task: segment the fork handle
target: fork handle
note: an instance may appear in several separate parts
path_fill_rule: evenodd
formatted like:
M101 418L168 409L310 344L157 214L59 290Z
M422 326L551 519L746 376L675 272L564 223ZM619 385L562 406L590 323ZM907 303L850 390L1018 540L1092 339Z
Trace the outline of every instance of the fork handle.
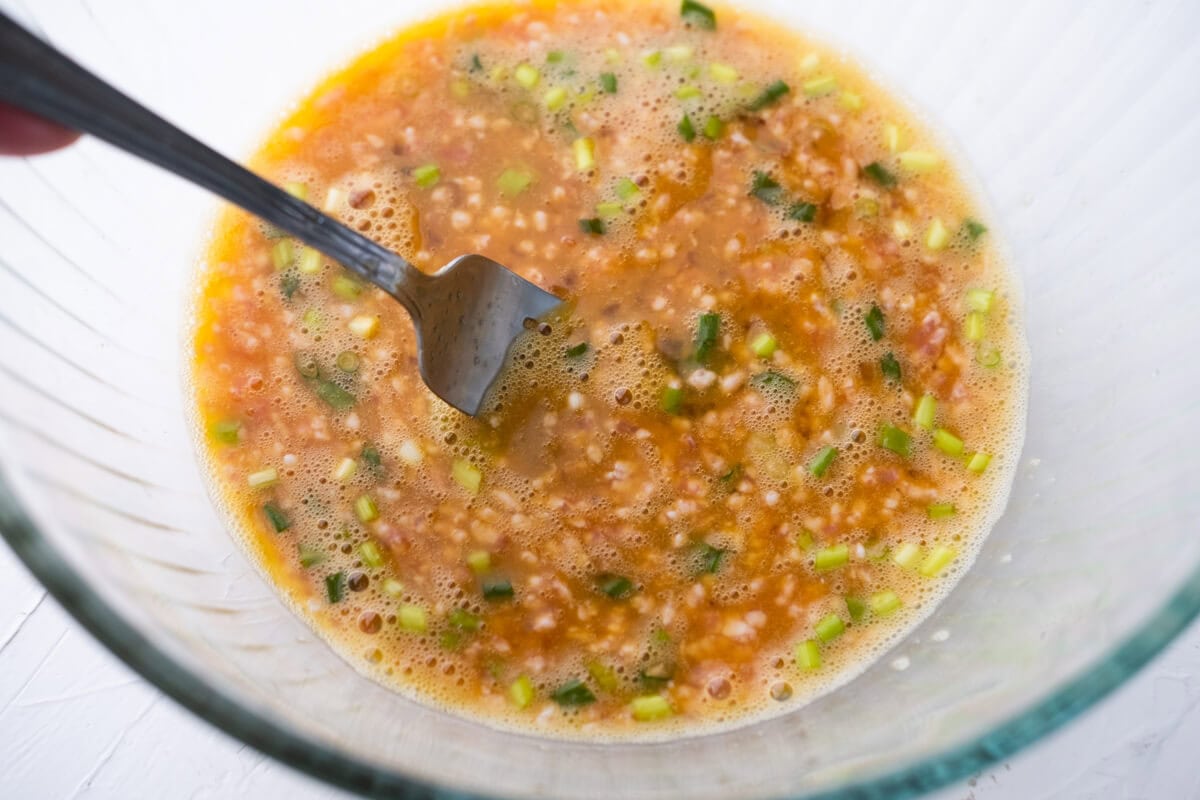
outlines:
M0 11L0 99L65 126L92 135L205 188L310 245L398 299L419 320L418 291L426 277L404 259L238 165L157 116L16 23Z

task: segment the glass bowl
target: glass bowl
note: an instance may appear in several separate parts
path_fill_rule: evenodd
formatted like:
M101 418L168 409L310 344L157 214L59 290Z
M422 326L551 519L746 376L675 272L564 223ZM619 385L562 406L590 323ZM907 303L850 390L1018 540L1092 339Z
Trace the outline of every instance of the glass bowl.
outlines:
M1200 450L1190 441L1200 422L1200 360L1195 355L1200 277L1188 241L1200 219L1200 5L1193 2L911 2L805 3L763 0L747 4L840 44L922 111L970 165L1025 286L1032 373L1027 440L1008 508L966 578L928 620L856 680L794 713L725 733L652 744L586 744L503 733L417 704L361 678L287 609L223 528L207 496L186 422L182 331L187 291L216 201L91 139L52 157L0 162L0 527L13 548L68 610L128 664L198 715L285 763L363 794L405 797L905 797L955 780L1044 736L1118 685L1173 638L1200 609ZM363 0L352 5L288 0L170 4L114 0L85 3L0 0L0 6L144 102L228 154L246 154L315 80L398 25L434 12L442 3Z

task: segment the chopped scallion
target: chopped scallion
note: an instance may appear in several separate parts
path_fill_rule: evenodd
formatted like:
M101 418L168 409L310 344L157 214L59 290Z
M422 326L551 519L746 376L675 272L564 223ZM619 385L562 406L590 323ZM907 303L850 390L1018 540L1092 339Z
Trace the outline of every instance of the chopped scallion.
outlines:
M885 322L883 312L878 306L873 304L871 308L864 317L864 322L873 341L878 341L884 336L885 330Z
M715 31L717 26L715 12L707 6L693 0L682 0L681 7L681 16L684 21L702 30Z
M516 81L523 87L527 89L532 89L540 82L541 75L538 69L527 63L522 63L516 67L513 74Z
M543 96L543 103L547 110L554 112L562 109L568 98L568 94L566 89L562 87L555 87L546 91Z
M304 247L301 252L297 266L298 271L305 274L314 274L320 271L322 264L322 257L319 251L310 247Z
M977 352L976 361L981 365L988 368L993 368L1000 365L1002 359L1000 351L994 348L982 348Z
M658 69L661 65L662 59L662 55L661 51L656 50L644 53L641 57L642 64L650 69Z
M937 503L930 505L927 509L928 518L936 520L948 518L956 514L956 506L952 503Z
M597 660L589 660L585 665L590 675L597 685L602 689L609 692L615 691L619 685L619 678L614 670Z
M737 70L733 67L727 64L721 63L711 63L708 68L709 76L716 82L727 85L731 85L737 82L740 76Z
M893 551L892 556L892 561L902 568L909 569L915 567L920 555L920 546L911 542L907 542L902 544Z
M901 603L900 598L892 591L889 590L873 594L869 599L869 605L873 613L880 617L885 617L891 614L901 607Z
M964 329L964 336L969 341L976 342L980 341L984 338L986 326L986 319L984 315L977 311L973 311L967 314Z
M356 372L359 366L359 357L352 351L344 351L339 353L335 361L337 367L344 372L351 373Z
M364 288L362 284L347 275L339 275L334 280L332 284L332 290L335 295L345 300L350 301L356 300L361 294Z
M790 88L787 83L781 80L776 80L763 89L761 93L754 98L748 105L749 110L754 111L760 111L776 103L784 96L790 92Z
M534 697L534 689L530 678L526 675L522 675L509 686L508 693L510 701L519 709L524 709L530 705Z
M364 494L358 497L355 502L354 507L356 515L362 523L369 523L379 518L379 513L377 505L373 498L369 495Z
M899 127L894 123L888 122L883 125L884 140L889 152L894 154L899 151L901 144L901 132Z
M878 442L880 446L907 459L911 454L911 436L903 430L891 425L885 424L880 429Z
M324 561L325 555L322 551L299 542L297 546L298 559L301 567L307 569Z
M861 95L857 93L848 91L842 91L839 95L839 104L848 111L860 111L864 106L864 101Z
M943 429L934 430L933 439L935 447L947 455L958 456L962 454L964 449L964 444L961 439L949 432Z
M684 85L679 87L675 90L674 95L677 99L682 100L696 99L702 96L701 90L697 87L693 85Z
M633 593L634 587L632 581L624 576L612 574L603 574L598 577L598 585L600 589L604 594L613 599L624 599L628 597Z
M754 171L752 179L751 188L749 194L770 206L775 206L782 202L784 193L781 185L766 172Z
M720 314L709 312L700 315L697 322L697 327L694 345L694 357L698 363L707 365L711 359L717 344L720 326Z
M397 620L402 630L412 633L425 633L427 629L427 613L422 607L411 604L405 604L400 606L397 612Z
M936 414L937 406L936 400L931 394L924 394L918 402L915 411L913 420L914 424L921 428L928 430L932 430Z
M586 342L581 342L567 347L565 351L566 356L573 359L581 357L587 353L589 349L589 344Z
M654 721L668 718L673 715L673 711L668 700L660 695L649 695L635 698L630 705L633 718L637 721L642 722Z
M272 249L272 261L276 270L283 270L292 264L295 258L292 240L284 238L276 242Z
M797 643L794 649L794 656L797 666L801 669L807 671L812 671L820 668L821 664L821 660L819 644L816 640L810 639L805 641Z
M983 473L991 462L992 455L980 452L976 452L970 458L967 463L967 469L976 473Z
M479 494L482 478L482 473L480 469L469 461L460 458L455 460L452 465L452 477L460 486L472 494Z
M306 202L308 195L308 188L307 184L300 182L287 182L283 187L286 192L295 198Z
M300 288L300 279L298 275L293 272L289 271L282 276L280 282L280 290L285 299L290 301L295 293Z
M683 44L666 47L663 51L664 57L669 61L675 63L683 63L691 60L695 52L693 46Z
M991 310L994 299L994 292L988 290L975 288L967 291L965 297L966 306L971 311L987 314Z
M503 171L497 180L497 185L502 194L509 198L513 198L525 191L533 181L533 175L527 171L509 168Z
M840 616L835 613L831 613L820 620L814 627L814 634L819 641L825 643L831 642L841 636L845 629L845 623Z
M798 202L791 205L787 215L788 219L804 222L812 222L816 219L817 207L815 204L807 202Z
M476 550L469 553L466 558L466 562L470 569L476 574L482 574L488 571L491 567L491 554L486 550Z
M879 204L876 199L869 197L860 197L855 202L854 206L856 215L862 219L869 219L878 216L879 210Z
M616 195L621 201L626 203L640 196L641 192L637 184L627 177L623 177L618 180L614 190Z
M404 587L401 582L393 578L388 578L384 580L382 588L385 593L392 597L400 597L404 591Z
M278 472L274 467L269 467L252 473L247 476L247 483L252 488L259 489L268 487L274 485L278 480Z
M939 545L934 547L919 567L919 571L922 576L931 578L937 575L956 558L957 552L950 547Z
M481 583L481 591L484 598L488 600L507 600L514 597L514 590L510 580L502 578L485 579Z
M330 604L335 604L339 602L344 598L346 585L346 576L344 572L340 571L333 574L327 575L324 580L328 600Z
M367 465L377 476L383 473L382 457L376 446L369 444L365 444L360 453L360 457L363 463ZM401 449L403 455L403 445Z
M895 382L900 382L902 375L901 367L893 353L889 352L880 358L880 368L884 377Z
M693 142L696 136L696 132L692 121L689 115L685 114L677 125L677 130L684 141L689 143Z
M849 561L849 548L845 543L817 550L814 556L814 568L818 571L826 571L839 568L846 565Z
M902 168L917 174L923 174L931 172L941 166L941 158L935 153L929 151L907 150L899 154L898 159Z
M680 387L665 386L661 394L660 401L660 408L668 414L677 415L681 413L683 406L684 390Z
M384 563L384 557L377 544L371 540L367 540L360 545L359 549L359 553L364 563L368 566L374 568L381 567Z
M436 185L439 181L441 176L440 169L436 164L431 163L414 168L412 172L413 179L420 188L430 188Z
M213 423L210 427L210 433L214 440L227 445L235 445L239 443L241 438L242 424L236 420L220 420Z
M622 204L615 202L603 202L596 205L595 209L598 215L603 219L609 219L614 218L620 215L625 208Z
M829 94L837 89L837 78L831 75L826 75L810 79L804 82L802 87L805 95L811 98L821 97Z
M861 622L866 615L868 608L867 604L860 598L853 596L847 596L845 600L850 618L853 623Z
M551 696L553 700L561 706L570 707L586 705L594 702L596 698L589 688L580 679L571 679L556 689Z
M291 527L291 523L288 517L282 509L272 503L268 503L263 506L264 514L268 519L276 533L281 533L287 530Z
M345 410L353 406L356 401L354 395L344 389L336 383L323 377L319 374L312 376L304 375L305 382L319 398L336 410Z
M809 472L816 477L822 477L828 470L838 453L837 447L827 446L820 450L810 462L808 466Z
M580 219L578 222L580 229L585 233L592 235L602 235L606 233L607 227L603 219L598 217L594 218Z
M709 116L705 122L702 132L705 137L710 140L715 140L719 139L723 132L724 128L724 124L721 119L715 116Z
M618 80L615 74L610 72L600 74L600 83L604 92L610 94L615 94L618 90Z
M477 631L481 625L481 620L478 616L460 608L456 608L448 615L447 620L450 625L461 630L470 632Z
M872 162L863 168L864 174L880 186L887 188L893 187L896 183L896 179L894 175L885 168L878 162Z
M761 391L793 391L796 386L796 381L783 373L773 370L767 370L751 376L750 385L754 388Z
M357 463L354 459L347 457L343 457L339 462L335 468L333 475L334 479L340 482L344 482L348 481L353 477L357 470Z
M778 346L778 342L775 337L768 332L763 332L756 337L750 344L750 348L756 356L766 359L771 357L776 351Z
M572 145L577 172L586 172L592 169L596 166L595 152L595 143L593 139L589 137L582 137L575 140Z
M949 241L950 236L949 232L940 218L935 217L927 230L925 243L928 249L936 251L940 251L946 247Z
M977 241L988 229L981 222L967 217L963 222L962 230L972 242Z
M703 541L699 546L700 568L702 573L707 574L716 574L720 569L723 560L728 551L722 548L715 547Z

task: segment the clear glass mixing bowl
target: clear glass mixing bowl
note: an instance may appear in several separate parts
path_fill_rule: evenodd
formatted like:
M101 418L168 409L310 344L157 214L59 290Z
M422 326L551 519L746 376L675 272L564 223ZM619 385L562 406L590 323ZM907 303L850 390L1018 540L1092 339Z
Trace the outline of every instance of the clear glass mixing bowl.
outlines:
M727 733L658 744L596 745L542 740L500 732L417 705L360 677L288 611L223 529L207 498L185 422L181 331L186 291L215 200L92 140L52 157L0 162L0 527L12 546L70 612L132 667L210 722L298 769L365 793L406 797L905 797L956 779L1037 739L1093 704L1163 647L1200 609L1200 450L1192 440L1200 421L1200 360L1195 355L1200 274L1191 247L1200 216L1200 3L916 0L801 4L764 0L750 4L844 45L938 124L971 165L1024 282L1033 368L1027 441L1009 507L965 580L927 622L854 682L793 714ZM1 6L141 100L227 153L246 154L284 110L325 72L397 25L432 12L439 3L362 0L351 4L286 0L160 4L141 0L0 0Z

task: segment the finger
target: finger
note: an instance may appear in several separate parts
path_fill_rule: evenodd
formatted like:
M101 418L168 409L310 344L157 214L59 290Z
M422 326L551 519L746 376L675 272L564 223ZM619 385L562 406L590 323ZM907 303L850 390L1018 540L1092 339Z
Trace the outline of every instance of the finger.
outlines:
M0 155L12 155L23 156L47 152L67 146L79 138L79 134L42 118L7 104L0 103Z

